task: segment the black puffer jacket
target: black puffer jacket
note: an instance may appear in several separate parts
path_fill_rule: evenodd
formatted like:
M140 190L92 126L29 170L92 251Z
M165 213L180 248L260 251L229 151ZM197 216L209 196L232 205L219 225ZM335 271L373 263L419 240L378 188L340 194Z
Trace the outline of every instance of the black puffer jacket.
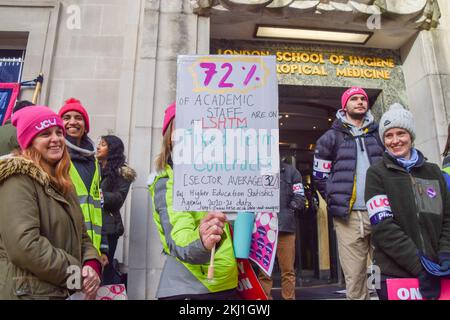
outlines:
M104 200L103 209L103 229L105 234L109 236L121 236L124 232L124 228L120 212L121 209L129 191L131 183L136 179L136 172L128 166L123 166L120 170L120 174L114 179L108 175L103 175L101 185Z
M437 261L439 255L450 255L450 195L447 191L446 183L438 166L427 162L419 151L419 160L409 173L390 156L385 154L383 160L372 166L367 170L365 196L372 226L372 237L375 248L374 253L374 263L380 267L382 274L398 277L416 277L423 269L418 256L419 251L423 252L428 257Z
M356 170L357 152L357 148L366 148L370 163L373 164L381 160L384 149L378 136L378 123L372 122L366 129L365 134L361 136L363 140L352 135L349 128L338 119L333 122L332 128L319 138L316 145L313 178L317 188L321 195L327 201L329 213L337 217L347 217L353 204L355 196L354 186Z
M303 210L305 203L305 195L300 172L292 166L282 162L280 165L280 211L278 216L279 226L279 231L284 232L295 233L296 229L295 218L294 214L296 210Z

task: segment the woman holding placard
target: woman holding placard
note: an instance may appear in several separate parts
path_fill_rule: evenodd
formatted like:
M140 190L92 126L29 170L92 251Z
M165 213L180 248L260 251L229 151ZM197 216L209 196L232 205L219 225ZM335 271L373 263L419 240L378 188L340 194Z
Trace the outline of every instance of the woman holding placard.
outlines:
M450 198L445 181L438 166L427 161L420 151L414 148L415 130L414 120L411 113L398 104L394 104L381 118L379 132L386 149L383 159L371 166L367 172L365 198L372 227L374 249L374 264L380 268L381 276L381 289L376 289L380 299L388 299L386 281L390 278L418 278L420 293L424 299L438 299L441 293L440 276L450 275Z
M239 299L236 288L238 279L237 263L233 251L233 247L229 224L224 213L220 212L185 212L174 211L172 206L173 192L173 164L171 159L172 147L172 133L174 125L175 111L175 104L171 104L165 111L163 127L163 138L161 151L156 160L157 174L150 177L148 183L152 199L153 217L158 229L164 252L167 257L156 295L160 299L196 299L200 300L213 299ZM213 279L208 279L208 272L210 261L214 263L214 275Z

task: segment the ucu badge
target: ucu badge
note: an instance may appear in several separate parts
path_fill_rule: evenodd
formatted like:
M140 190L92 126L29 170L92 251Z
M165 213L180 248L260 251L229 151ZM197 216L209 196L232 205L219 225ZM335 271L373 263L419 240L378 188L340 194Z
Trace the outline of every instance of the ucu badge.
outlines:
M52 118L54 119L50 119L42 121L39 126L35 126L35 128L39 131L46 129L52 126L56 126L57 122L56 123L56 118Z
M370 220L372 225L374 225L388 218L393 217L392 211L390 205L389 199L388 199L387 195L376 195L369 200L366 204Z
M386 195L381 195L373 197L370 201L369 199L369 206L371 210L376 210L380 208L389 208L390 210L390 204L388 199Z
M292 188L293 189L293 193L295 194L299 194L303 196L305 195L304 188L302 183L296 183L298 184L294 184Z
M330 173L331 171L332 165L332 161L325 160L314 158L314 171L325 173Z

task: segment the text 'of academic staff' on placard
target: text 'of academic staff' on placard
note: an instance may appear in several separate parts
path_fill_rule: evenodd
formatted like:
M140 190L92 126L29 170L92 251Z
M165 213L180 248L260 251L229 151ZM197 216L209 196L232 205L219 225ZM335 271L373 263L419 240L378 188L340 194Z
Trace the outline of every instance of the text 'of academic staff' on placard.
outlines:
M207 211L211 210L232 211L279 211L279 141L278 118L278 89L275 56L254 57L246 56L204 55L206 56L178 56L178 63L175 129L172 134L173 144L174 181L173 206L176 211Z

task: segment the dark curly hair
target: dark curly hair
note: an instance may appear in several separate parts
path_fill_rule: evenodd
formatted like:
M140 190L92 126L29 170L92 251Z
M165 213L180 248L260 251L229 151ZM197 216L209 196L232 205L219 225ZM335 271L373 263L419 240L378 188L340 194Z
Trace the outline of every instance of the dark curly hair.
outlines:
M108 149L108 153L106 159L106 164L102 171L102 176L109 176L109 180L113 185L120 174L120 169L126 162L126 158L124 154L124 145L122 141L119 137L112 135L105 135L100 138L105 141L107 145Z

